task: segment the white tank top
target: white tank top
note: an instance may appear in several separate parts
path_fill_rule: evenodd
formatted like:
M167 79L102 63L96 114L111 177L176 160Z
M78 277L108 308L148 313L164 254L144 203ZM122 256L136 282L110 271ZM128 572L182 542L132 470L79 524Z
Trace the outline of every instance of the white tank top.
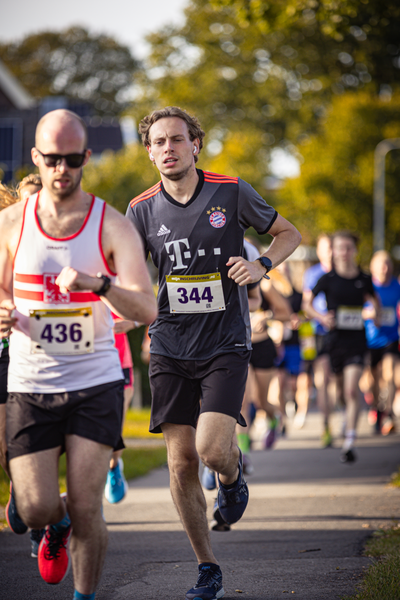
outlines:
M110 272L103 253L101 243L101 234L106 204L103 200L93 197L88 214L80 230L74 235L64 238L52 238L42 230L37 215L38 193L28 199L24 211L22 228L13 268L13 294L18 322L10 338L10 362L8 374L8 391L23 393L56 393L79 390L123 379L118 353L114 345L113 324L110 310L100 298L89 291L61 293L55 281L64 266L70 266L78 271L95 276L98 272L109 273L113 282L116 274Z

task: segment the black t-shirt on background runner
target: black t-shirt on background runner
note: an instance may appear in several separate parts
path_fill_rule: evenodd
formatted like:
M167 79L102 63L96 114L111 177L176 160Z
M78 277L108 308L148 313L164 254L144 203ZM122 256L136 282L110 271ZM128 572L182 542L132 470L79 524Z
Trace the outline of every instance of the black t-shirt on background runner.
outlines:
M246 286L240 287L227 276L229 268L226 264L230 256L242 256L244 232L251 226L260 234L267 233L277 217L277 212L247 183L240 179L197 170L199 182L193 197L184 205L177 202L165 192L160 182L133 200L127 210L127 216L134 224L142 238L146 254L150 253L155 266L159 269L158 317L149 329L151 340L151 352L178 359L204 360L225 352L251 350L249 314Z
M321 277L312 291L315 297L319 292L324 292L326 297L328 311L332 310L335 311L336 325L335 332L341 339L353 342L365 342L365 333L364 324L361 314L362 308L366 300L366 295L376 296L375 295L371 276L361 271L356 277L349 279L340 276L333 270Z

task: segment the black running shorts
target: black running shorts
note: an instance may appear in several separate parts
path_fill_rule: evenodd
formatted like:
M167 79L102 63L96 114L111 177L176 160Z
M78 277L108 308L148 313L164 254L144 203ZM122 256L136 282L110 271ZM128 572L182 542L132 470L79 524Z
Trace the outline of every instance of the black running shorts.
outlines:
M325 354L328 354L327 341L327 335L325 334L317 334L315 335L316 341L317 356L316 359Z
M124 394L124 381L122 380L77 391L54 394L9 393L7 403L7 445L10 460L19 456L37 452L61 446L63 449L65 435L74 434L114 448L120 446L123 414Z
M378 348L369 348L369 363L372 368L376 367L386 354L392 354L398 357L400 356L399 347L399 341L395 341L390 344L384 347Z
M356 338L354 341L350 338L341 336L337 331L332 331L327 334L327 347L333 373L337 374L341 373L346 366L355 365L364 366L366 351L366 343Z
M257 343L253 343L253 349L251 354L250 363L255 369L271 369L275 367L275 363L274 362L277 356L275 345L271 338L266 338L266 339Z
M150 427L150 433L160 433L162 423L168 423L189 425L195 428L200 413L209 412L216 412L226 414L237 420L240 425L245 426L245 421L240 412L247 378L250 350L242 353L230 353L218 355L208 360L179 360L151 353L149 369L150 385L152 393L152 405Z
M7 347L2 349L0 359L0 404L6 404L8 394L7 389L7 383L9 360L9 348Z

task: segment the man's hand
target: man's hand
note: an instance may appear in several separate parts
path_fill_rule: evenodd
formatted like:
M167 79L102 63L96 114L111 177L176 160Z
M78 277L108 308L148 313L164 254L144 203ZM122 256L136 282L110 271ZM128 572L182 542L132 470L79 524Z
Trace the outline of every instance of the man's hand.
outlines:
M126 333L133 329L137 326L135 322L133 321L128 320L124 320L120 319L122 320L115 320L114 323L114 332L115 334Z
M13 312L16 307L10 299L6 299L1 302L0 309L0 337L1 339L9 337L12 332L11 330L18 320L18 319L13 316Z
M329 311L325 314L321 314L318 318L319 321L326 329L331 330L335 327L336 323L335 313L332 309L331 311Z
M77 271L71 267L64 267L56 280L56 284L59 286L61 293L66 293L69 291L78 291L87 290L96 291L100 290L103 284L103 280Z
M231 267L228 272L228 277L234 280L238 285L242 287L246 285L260 281L265 274L267 269L261 265L260 261L249 262L242 257L230 257L226 264Z

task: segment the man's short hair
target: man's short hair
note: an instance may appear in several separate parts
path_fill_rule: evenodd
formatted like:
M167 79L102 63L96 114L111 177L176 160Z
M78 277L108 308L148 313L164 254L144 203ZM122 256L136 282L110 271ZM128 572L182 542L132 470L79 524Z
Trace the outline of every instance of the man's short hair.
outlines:
M352 241L356 247L357 249L359 242L359 237L354 233L350 231L346 230L339 230L341 231L336 231L331 237L333 243L336 238L344 238Z
M318 235L316 242L318 244L320 240L327 239L330 243L332 240L332 235L324 232L323 232Z
M149 132L152 125L159 120L163 118L173 117L177 117L183 120L187 125L189 133L189 137L191 141L198 139L199 141L199 153L203 146L203 141L205 133L201 127L200 123L196 117L190 115L179 107L171 106L165 108L153 111L151 114L146 116L140 121L138 130L142 140L143 145L147 148L150 144L150 139ZM195 155L194 159L196 163L199 156Z
M392 266L393 266L393 262L390 253L385 250L377 250L373 255L370 262L370 265L377 260L383 260L387 262Z

